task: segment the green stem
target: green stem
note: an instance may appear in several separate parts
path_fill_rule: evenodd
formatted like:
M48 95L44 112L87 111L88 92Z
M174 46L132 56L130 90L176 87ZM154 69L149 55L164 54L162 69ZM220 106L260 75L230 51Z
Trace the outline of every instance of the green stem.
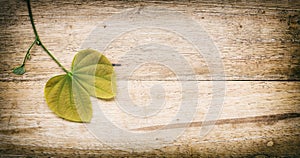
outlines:
M56 59L45 46L41 43L40 45L44 50L44 52L45 50L47 54L57 63L60 68L62 68L62 70L68 74L71 73L63 67Z
M32 26L36 39L37 42L40 42L40 40L35 26L32 13L31 9L30 0L27 0L27 5L30 19Z
M27 5L30 19L32 26L35 36L36 39L35 40L36 44L42 47L51 58L57 63L60 68L63 68L61 69L67 73L67 74L70 73L70 72L65 69L60 63L51 53L42 43L37 32L34 22L32 13L30 4L30 0L27 0Z
M28 55L30 54L30 51L33 46L36 42L36 40L34 40L34 42L30 45L29 49L28 49L23 61L22 66L24 66L27 59L28 59Z

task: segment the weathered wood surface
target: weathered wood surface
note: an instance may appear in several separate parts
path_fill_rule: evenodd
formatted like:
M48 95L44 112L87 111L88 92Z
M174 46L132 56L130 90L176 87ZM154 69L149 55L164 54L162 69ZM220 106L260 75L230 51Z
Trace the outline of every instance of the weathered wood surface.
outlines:
M224 64L226 90L223 109L214 129L206 136L200 140L197 135L201 127L212 97L212 84L210 72L203 59L188 43L170 33L159 30L141 29L120 36L104 53L113 62L118 63L118 57L135 45L147 44L147 40L154 42L161 42L179 47L180 52L192 66L196 76L196 81L199 88L198 100L202 103L198 106L194 119L183 134L173 143L165 143L163 148L137 152L134 148L132 152L116 150L97 140L86 128L83 124L69 122L59 118L48 109L44 99L43 89L46 82L49 78L62 72L46 53L36 46L32 52L32 60L27 63L26 68L28 72L22 76L13 75L10 70L16 65L20 64L27 49L33 39L33 34L27 12L26 3L22 1L1 1L0 18L0 106L0 155L4 157L9 156L129 156L195 156L227 157L284 156L299 157L300 111L300 54L299 37L300 5L299 1L253 2L216 1L183 1L165 2L159 1L135 2L122 1L98 2L90 1L84 2L36 1L32 2L33 12L38 30L43 42L63 64L69 67L76 52L81 49L81 44L95 27L111 16L129 8L153 6L159 6L175 10L183 13L197 21L209 34L218 48ZM182 94L180 84L186 82L193 82L190 78L191 74L174 74L160 64L145 64L132 74L129 83L129 98L119 98L124 100L131 99L138 105L145 105L149 104L151 96L149 91L152 85L159 84L165 88L166 95L164 107L156 117L146 118L138 118L128 115L116 106L116 101L98 101L103 104L102 109L113 122L130 131L146 132L156 130L168 123L175 113L180 104ZM123 67L131 63L119 63L123 65L116 68L116 72L122 77ZM171 128L184 128L187 124L180 123L167 126ZM127 82L127 78L120 78L119 83ZM181 80L177 80L176 75L181 76ZM185 93L189 93L189 89L185 89Z
M94 28L104 20L114 14L120 12L124 9L143 6L162 6L175 9L188 15L195 19L209 34L220 51L227 79L273 80L280 79L299 79L299 19L299 3L295 2L285 3L286 2L278 3L274 2L248 5L243 3L225 3L217 2L213 3L207 2L198 3L180 2L166 3L162 2L150 3L142 2L138 3L128 2L89 2L81 4L69 2L34 2L32 6L35 14L36 24L41 37L44 42L48 47L65 65L69 66L75 53L79 50L83 42ZM2 8L1 39L1 59L5 59L1 64L1 80L25 80L44 79L48 78L51 74L59 72L59 68L50 59L43 51L34 49L33 55L33 59L28 66L29 73L21 78L17 78L10 76L11 65L17 65L24 58L20 54L24 53L27 48L31 43L33 36L27 13L26 5L22 2L3 2ZM124 37L119 39L119 43L114 45L112 53L106 53L113 60L114 53L117 54L127 49L133 42ZM201 58L196 56L189 57L196 60L190 64L195 64L197 74L200 79L207 79L209 74L201 62ZM152 35L150 34L136 34L140 36L133 36L138 40ZM188 53L195 54L187 44L182 53ZM8 61L11 57L15 59L14 62ZM174 45L180 44L180 41L175 41ZM171 37L170 36L159 36L163 38ZM14 39L21 37L22 41ZM125 40L127 45L122 45ZM40 58L34 58L36 56Z

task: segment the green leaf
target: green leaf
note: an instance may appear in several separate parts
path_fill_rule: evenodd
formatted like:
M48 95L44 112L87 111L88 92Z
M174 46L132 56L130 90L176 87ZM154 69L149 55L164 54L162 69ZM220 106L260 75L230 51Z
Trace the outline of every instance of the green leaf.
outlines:
M89 49L81 51L74 57L72 65L72 71L73 75L78 81L87 91L90 95L99 98L106 99L110 99L114 97L115 95L116 90L114 70L112 65L110 61L103 55L96 51L94 50Z
M115 95L116 83L114 73L113 66L105 56L94 50L89 49L78 52L75 56L73 60L72 67L72 71L68 74L56 76L50 79L47 83L45 87L45 95L46 101L49 107L54 113L63 118L67 120L78 122L90 122L92 115L92 107L90 99L90 95L91 96L104 99L112 99Z
M24 65L21 65L21 66L14 68L12 72L17 75L22 75L26 72L25 69Z
M88 122L91 120L92 114L92 107L88 93L82 88L76 80L73 80L71 76L67 75L60 75L52 78L48 81L45 87L45 94L46 100L50 109L56 114L61 117L68 120L78 122Z

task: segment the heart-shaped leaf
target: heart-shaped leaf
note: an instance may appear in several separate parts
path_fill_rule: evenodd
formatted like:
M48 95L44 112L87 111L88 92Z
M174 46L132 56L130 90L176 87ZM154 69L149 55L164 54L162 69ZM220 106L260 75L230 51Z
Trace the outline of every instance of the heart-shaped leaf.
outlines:
M109 99L114 97L115 93L115 80L114 71L113 67L111 63L105 56L101 55L96 51L95 50L87 49L89 50L85 50L81 51L74 57L72 65L72 71L73 75L78 81L87 91L90 95L98 98Z
M109 60L105 56L94 50L89 49L78 52L75 56L72 63L72 71L68 74L56 76L50 79L47 83L45 87L45 96L47 103L49 107L54 113L63 118L71 121L80 122L90 122L92 115L92 107L90 99L90 95L91 96L104 99L110 99L115 96L116 88L116 84L113 67Z

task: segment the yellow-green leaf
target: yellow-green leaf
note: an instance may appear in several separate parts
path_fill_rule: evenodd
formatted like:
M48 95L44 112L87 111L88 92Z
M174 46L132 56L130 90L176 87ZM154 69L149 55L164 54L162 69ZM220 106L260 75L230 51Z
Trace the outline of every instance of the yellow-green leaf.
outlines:
M116 92L116 87L115 80L114 71L113 67L111 63L105 56L94 50L89 49L85 50L84 50L77 53L73 60L72 67L72 69L73 77L77 79L79 83L83 86L90 95L99 98L106 99L110 99L114 97Z
M49 107L54 113L63 118L67 120L78 122L90 122L90 121L92 117L92 107L89 95L80 85L76 80L72 79L72 77L68 75L60 75L52 78L48 81L45 87L45 96L47 103Z
M45 95L46 101L49 107L54 113L63 118L67 120L78 122L90 122L92 115L92 107L90 99L90 95L91 96L104 99L110 99L114 97L116 92L116 84L113 66L110 62L105 56L94 50L89 49L78 52L75 56L72 63L72 71L66 75L62 75L56 76L50 79L47 83L45 87Z

